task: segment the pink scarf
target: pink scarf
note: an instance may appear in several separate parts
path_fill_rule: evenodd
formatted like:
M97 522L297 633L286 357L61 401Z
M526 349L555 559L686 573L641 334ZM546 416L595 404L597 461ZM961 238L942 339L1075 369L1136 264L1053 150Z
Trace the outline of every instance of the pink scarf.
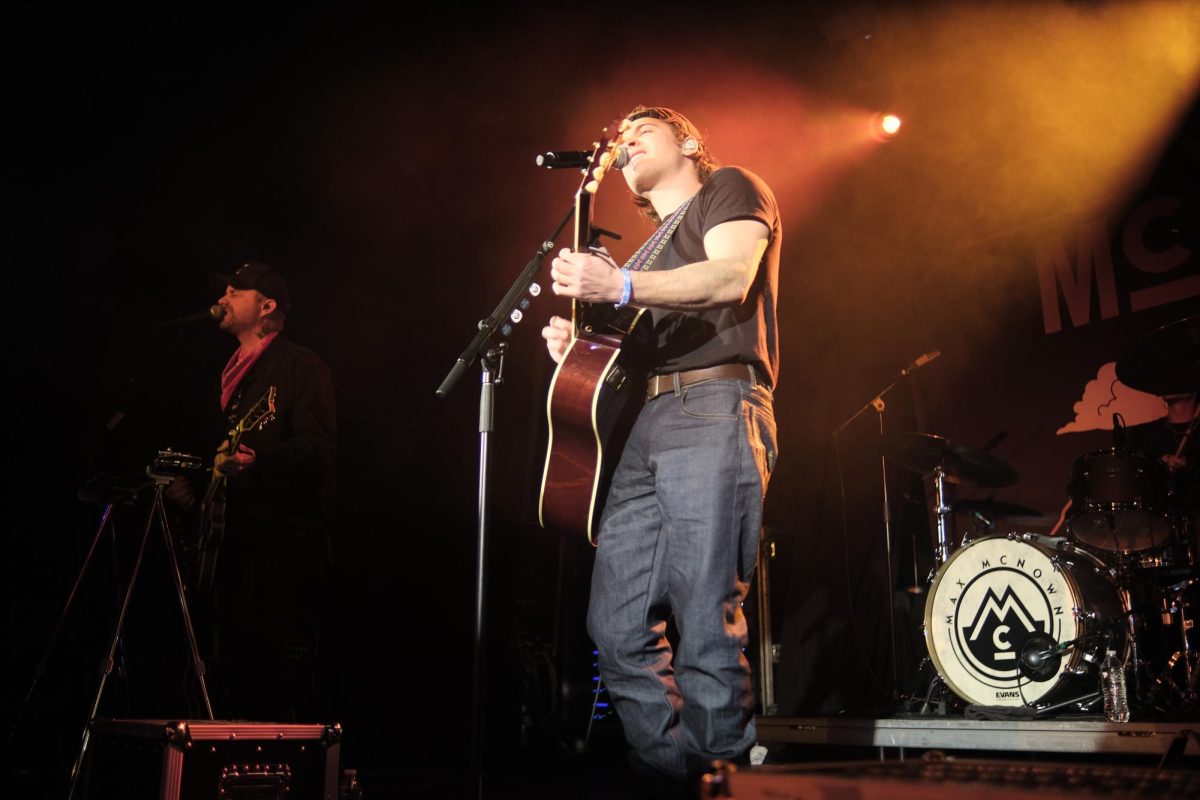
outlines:
M278 334L274 332L265 336L254 350L245 353L241 347L234 353L222 371L221 380L221 410L224 411L228 406L237 387L253 365Z

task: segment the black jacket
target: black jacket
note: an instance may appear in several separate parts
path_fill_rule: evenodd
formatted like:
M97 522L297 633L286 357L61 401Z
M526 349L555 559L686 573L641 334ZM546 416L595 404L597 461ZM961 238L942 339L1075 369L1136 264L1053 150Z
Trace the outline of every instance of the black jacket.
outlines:
M225 410L224 423L229 429L273 386L277 389L275 418L260 429L246 433L240 442L256 452L254 465L229 480L227 510L228 524L262 529L263 533L321 527L328 517L335 487L336 416L333 381L328 367L313 352L278 334L243 378Z

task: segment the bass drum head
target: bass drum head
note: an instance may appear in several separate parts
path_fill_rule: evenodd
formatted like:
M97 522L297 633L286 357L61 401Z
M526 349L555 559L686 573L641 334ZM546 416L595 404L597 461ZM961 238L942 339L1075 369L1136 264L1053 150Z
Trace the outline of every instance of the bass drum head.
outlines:
M1046 635L1061 643L1078 638L1084 631L1075 610L1088 608L1069 570L1060 568L1048 547L1002 536L979 538L955 552L937 572L926 605L925 628L926 643L937 671L954 693L972 705L1029 707L1050 694L1077 659L1065 654L1055 675L1038 682L1021 675L1018 664L1026 642L1033 635Z

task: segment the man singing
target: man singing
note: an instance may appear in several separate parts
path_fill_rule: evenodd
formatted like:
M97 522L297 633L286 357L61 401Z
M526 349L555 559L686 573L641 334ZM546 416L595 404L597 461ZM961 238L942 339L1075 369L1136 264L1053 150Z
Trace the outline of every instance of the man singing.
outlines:
M213 460L213 472L229 478L223 513L224 531L216 557L215 579L205 617L212 617L216 650L208 656L218 694L214 704L222 716L267 721L314 721L317 624L323 594L319 581L328 557L328 514L333 492L336 423L334 389L329 369L313 352L290 341L282 332L290 306L290 289L282 274L266 264L246 262L232 275L218 277L226 286L218 303L224 311L219 327L236 338L239 345L220 375L220 423L228 431L272 387L276 387L274 419L245 435L235 452L222 442ZM168 493L184 507L194 504L191 487L176 481Z
M639 774L682 785L709 768L713 759L743 760L755 741L746 623L741 608L755 568L765 492L777 456L772 397L778 370L777 284L782 230L773 193L756 175L738 167L718 168L696 126L669 108L640 106L631 111L621 142L631 157L622 171L637 204L655 225L665 247L644 247L622 269L603 253L562 251L552 264L553 289L558 295L595 303L633 304L647 309L639 326L651 327L645 341L627 342L650 365L648 395L617 465L601 520L588 616L588 630L598 649L600 675L612 697L631 748L631 764ZM551 357L560 362L571 343L571 323L555 316L543 331ZM672 616L680 638L674 653L665 633Z

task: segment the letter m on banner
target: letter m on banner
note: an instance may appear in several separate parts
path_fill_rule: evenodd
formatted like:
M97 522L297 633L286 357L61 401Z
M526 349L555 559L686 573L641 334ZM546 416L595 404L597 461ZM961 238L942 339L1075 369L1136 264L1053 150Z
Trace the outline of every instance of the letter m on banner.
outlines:
M1106 226L1103 220L1082 224L1078 230L1076 261L1074 269L1061 237L1055 236L1041 240L1036 246L1036 259L1045 332L1051 334L1062 330L1061 306L1065 305L1073 327L1080 327L1091 322L1093 283L1098 294L1100 315L1103 320L1119 315L1119 307L1115 281L1112 254Z

